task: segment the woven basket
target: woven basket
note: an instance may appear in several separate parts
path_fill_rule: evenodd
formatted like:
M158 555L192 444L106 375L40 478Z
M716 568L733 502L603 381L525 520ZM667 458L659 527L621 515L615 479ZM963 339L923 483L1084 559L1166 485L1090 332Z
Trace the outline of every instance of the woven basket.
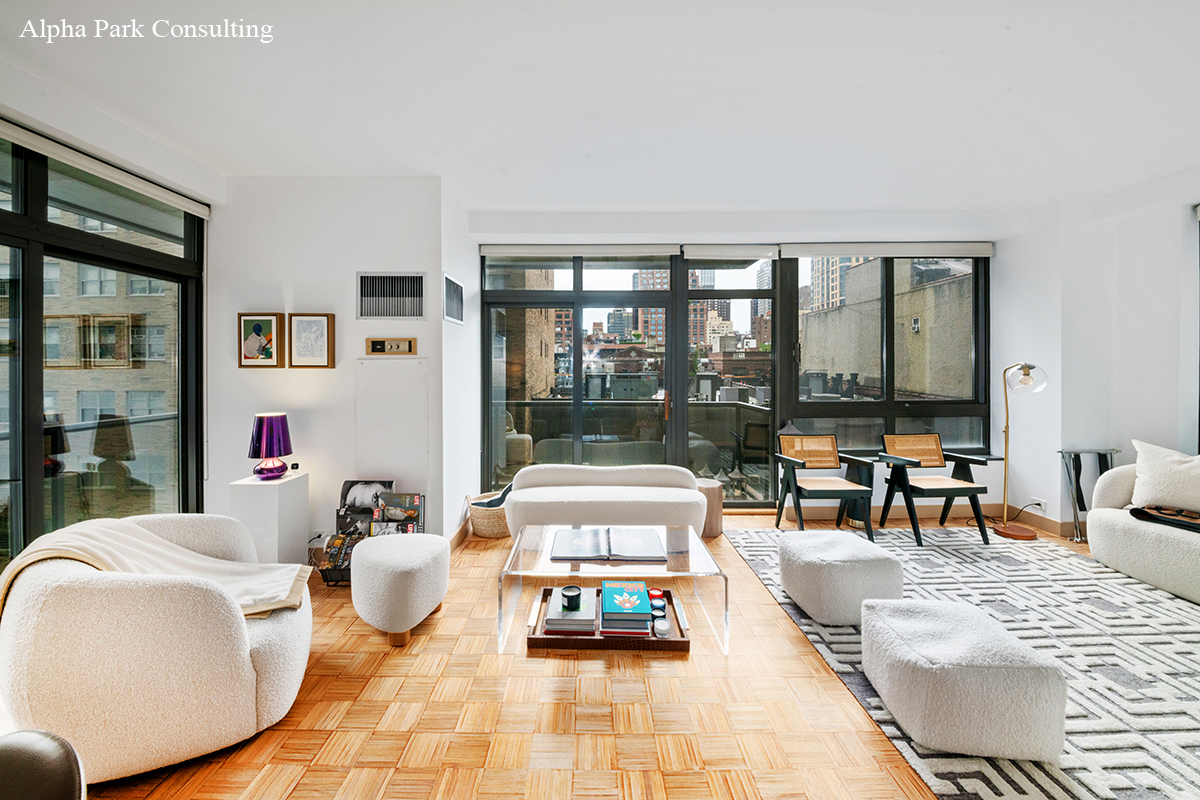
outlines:
M490 499L499 495L499 492L491 492L472 498L469 507L469 513L473 534L485 538L505 538L510 537L504 507L493 508L477 507L473 503Z

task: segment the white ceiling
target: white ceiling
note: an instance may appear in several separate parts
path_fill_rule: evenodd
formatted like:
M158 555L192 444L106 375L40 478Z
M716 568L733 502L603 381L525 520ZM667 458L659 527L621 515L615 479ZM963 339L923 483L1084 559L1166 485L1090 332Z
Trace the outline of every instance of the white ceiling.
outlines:
M98 13L94 4L9 0L0 7L0 57L226 175L440 175L471 210L818 210L1025 209L1064 197L1106 193L1200 164L1200 70L1195 69L1200 2L1088 0L907 0L822 2L639 0L524 2L423 2L258 0L254 3L108 0ZM79 39L46 43L17 36L27 20L45 17L86 24L90 36L97 16L115 21L208 23L228 17L273 26L274 40Z

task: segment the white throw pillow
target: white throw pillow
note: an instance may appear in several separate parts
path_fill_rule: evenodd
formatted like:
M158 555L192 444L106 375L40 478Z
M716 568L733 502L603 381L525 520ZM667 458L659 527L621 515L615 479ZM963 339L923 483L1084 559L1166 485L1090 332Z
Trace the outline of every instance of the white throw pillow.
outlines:
M1139 441L1132 440L1137 451L1136 474L1132 500L1133 506L1150 506L1155 505L1200 510L1200 456L1191 457L1176 451Z

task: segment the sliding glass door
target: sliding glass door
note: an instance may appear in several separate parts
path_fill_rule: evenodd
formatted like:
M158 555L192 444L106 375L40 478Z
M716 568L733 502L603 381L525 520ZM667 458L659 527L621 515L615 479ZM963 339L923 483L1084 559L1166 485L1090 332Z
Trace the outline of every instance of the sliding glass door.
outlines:
M769 449L774 374L770 306L774 260L754 257L688 262L677 248L669 252L626 252L634 248L580 248L580 255L485 255L486 360L485 485L498 491L526 464L565 463L592 465L676 464L721 481L730 502L759 502L773 498Z

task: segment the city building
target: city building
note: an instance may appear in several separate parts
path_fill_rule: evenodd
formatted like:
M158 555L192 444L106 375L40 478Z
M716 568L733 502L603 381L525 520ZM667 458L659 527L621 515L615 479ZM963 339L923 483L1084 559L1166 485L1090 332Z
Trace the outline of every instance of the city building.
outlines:
M812 258L811 275L812 310L819 311L838 306L845 302L843 285L847 269L868 259L861 257L836 256L822 256Z

